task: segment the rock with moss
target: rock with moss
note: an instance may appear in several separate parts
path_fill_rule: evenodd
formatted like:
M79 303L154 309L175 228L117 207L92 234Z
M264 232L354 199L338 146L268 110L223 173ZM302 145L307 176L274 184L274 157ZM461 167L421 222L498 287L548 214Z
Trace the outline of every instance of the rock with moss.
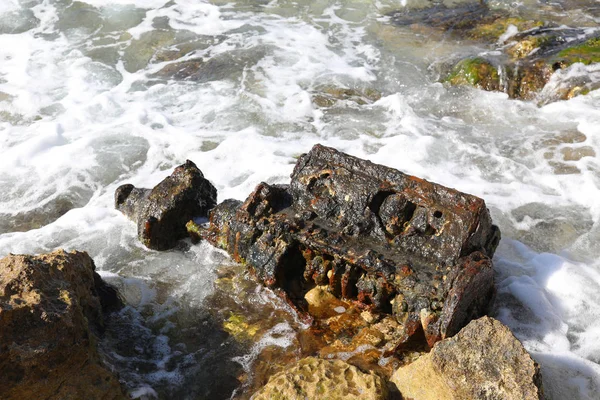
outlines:
M525 19L513 16L504 16L504 14L497 13L486 20L477 24L466 32L466 36L472 39L482 41L493 43L498 42L501 38L504 35L512 29L518 32L524 32L547 25L548 24L542 21Z
M542 382L539 366L505 325L489 316L471 322L455 336L437 343L429 353L422 356L414 362L397 370L391 380L397 386L403 397L424 400L538 400L543 399Z
M587 65L600 62L600 37L593 37L581 43L567 47L560 51L550 60L560 63L561 67L568 66L575 63L582 63Z
M384 400L389 398L388 390L385 381L377 375L370 373L364 373L357 368L341 360L330 361L311 357L300 360L300 361L286 370L272 376L266 385L252 396L252 400L298 400L302 399L311 400L323 399L338 400Z
M0 260L0 397L7 400L36 399L126 399L117 378L104 364L97 350L97 343L102 333L104 324L103 310L107 311L118 308L121 304L115 290L105 284L94 270L94 263L87 253L58 251L38 256L22 255L10 255Z
M446 79L446 81L454 85L468 85L490 91L495 91L500 89L500 80L498 72L498 68L489 61L481 57L474 57L462 60L456 65Z
M126 184L118 187L115 193L115 207L131 219L137 223L138 237L143 244L151 249L164 250L174 247L178 240L187 237L188 233L186 225L190 220L207 216L209 211L216 205L217 190L204 176L194 163L188 160L186 163L176 168L173 173L152 189L137 188L130 184Z
M529 100L537 99L543 103L563 99L568 99L578 95L585 94L600 87L596 80L591 78L587 69L576 67L580 64L588 65L600 62L600 37L577 39L585 34L582 30L566 28L562 29L536 28L530 31L515 35L502 44L501 51L464 59L458 62L442 80L454 85L467 85L490 91L502 91L508 94L510 98Z

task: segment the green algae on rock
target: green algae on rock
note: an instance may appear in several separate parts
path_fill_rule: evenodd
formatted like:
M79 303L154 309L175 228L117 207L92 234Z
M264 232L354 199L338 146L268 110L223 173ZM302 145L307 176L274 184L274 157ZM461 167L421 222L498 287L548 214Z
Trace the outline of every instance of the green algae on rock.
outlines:
M481 57L474 57L462 60L456 65L445 80L447 82L454 85L468 85L490 91L496 91L500 89L500 80L497 67L487 60Z
M576 63L588 65L600 62L600 38L596 37L585 39L567 39L583 35L582 31L574 29L534 29L529 32L515 36L512 41L500 49L504 54L496 55L474 56L459 61L442 81L455 85L467 85L489 91L502 91L508 94L510 98L528 100L534 100L543 94L542 103L562 99L569 99L578 95L586 94L600 86L600 82L595 82L586 77L587 73L584 69L574 74L566 74L564 79L557 71L573 68ZM559 83L548 85L551 80Z
M562 66L568 66L574 63L582 63L587 65L592 63L596 63L600 62L600 37L594 37L578 45L572 46L560 51L555 58Z

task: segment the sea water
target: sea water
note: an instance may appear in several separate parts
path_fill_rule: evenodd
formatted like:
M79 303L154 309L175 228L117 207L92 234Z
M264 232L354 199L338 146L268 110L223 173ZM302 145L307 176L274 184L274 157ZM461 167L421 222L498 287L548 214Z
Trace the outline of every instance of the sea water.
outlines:
M381 0L238 0L1 0L0 11L0 254L48 252L58 248L88 251L102 276L119 288L127 306L113 318L102 348L134 398L213 398L235 396L243 392L239 377L249 373L261 347L290 348L303 324L292 317L277 317L278 312L289 313L277 296L245 279L234 283L228 270L237 268L224 253L204 244L185 243L173 251L154 252L137 242L135 225L113 208L113 192L123 182L151 188L189 158L219 190L219 199L244 199L259 182L286 183L298 156L320 143L484 198L504 236L494 258L498 295L493 315L508 325L542 367L546 396L551 399L598 399L600 390L600 91L566 101L513 101L504 94L438 84L441 64L490 49L438 31L393 25L387 14L416 2ZM600 11L595 1L494 1L489 5L595 31L600 24ZM222 329L222 321L235 322L240 314L246 318L243 327L257 336L247 345ZM348 97L319 106L314 98L333 89L352 89L361 101ZM564 74L580 72L598 80L598 68L579 65ZM218 282L227 282L228 298L217 294Z

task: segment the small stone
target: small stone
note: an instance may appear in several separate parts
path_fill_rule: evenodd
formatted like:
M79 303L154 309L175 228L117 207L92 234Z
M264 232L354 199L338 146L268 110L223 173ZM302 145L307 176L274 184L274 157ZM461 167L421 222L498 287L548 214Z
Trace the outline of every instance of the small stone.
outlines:
M579 148L567 147L560 150L563 155L563 161L578 161L585 157L595 157L596 154L593 148L589 146L577 147Z

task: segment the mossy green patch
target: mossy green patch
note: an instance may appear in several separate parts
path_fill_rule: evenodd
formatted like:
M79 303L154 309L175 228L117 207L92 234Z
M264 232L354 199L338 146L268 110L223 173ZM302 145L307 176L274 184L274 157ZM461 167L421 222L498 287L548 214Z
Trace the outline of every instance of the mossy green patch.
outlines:
M499 90L499 77L497 69L488 61L480 57L472 57L460 61L453 69L445 80L447 82L454 85L467 85L476 87L487 90Z
M223 328L235 338L239 341L245 341L250 339L256 335L260 327L256 324L249 324L245 317L239 314L232 313L228 319L223 323Z
M559 52L557 56L562 64L565 66L580 62L587 65L600 62L600 37L595 37L575 46L567 48Z
M528 20L516 17L511 17L507 18L500 18L490 23L479 25L470 30L469 35L473 39L496 42L507 30L510 25L514 25L518 30L520 32L526 31L534 28L543 26L545 22L532 20Z

